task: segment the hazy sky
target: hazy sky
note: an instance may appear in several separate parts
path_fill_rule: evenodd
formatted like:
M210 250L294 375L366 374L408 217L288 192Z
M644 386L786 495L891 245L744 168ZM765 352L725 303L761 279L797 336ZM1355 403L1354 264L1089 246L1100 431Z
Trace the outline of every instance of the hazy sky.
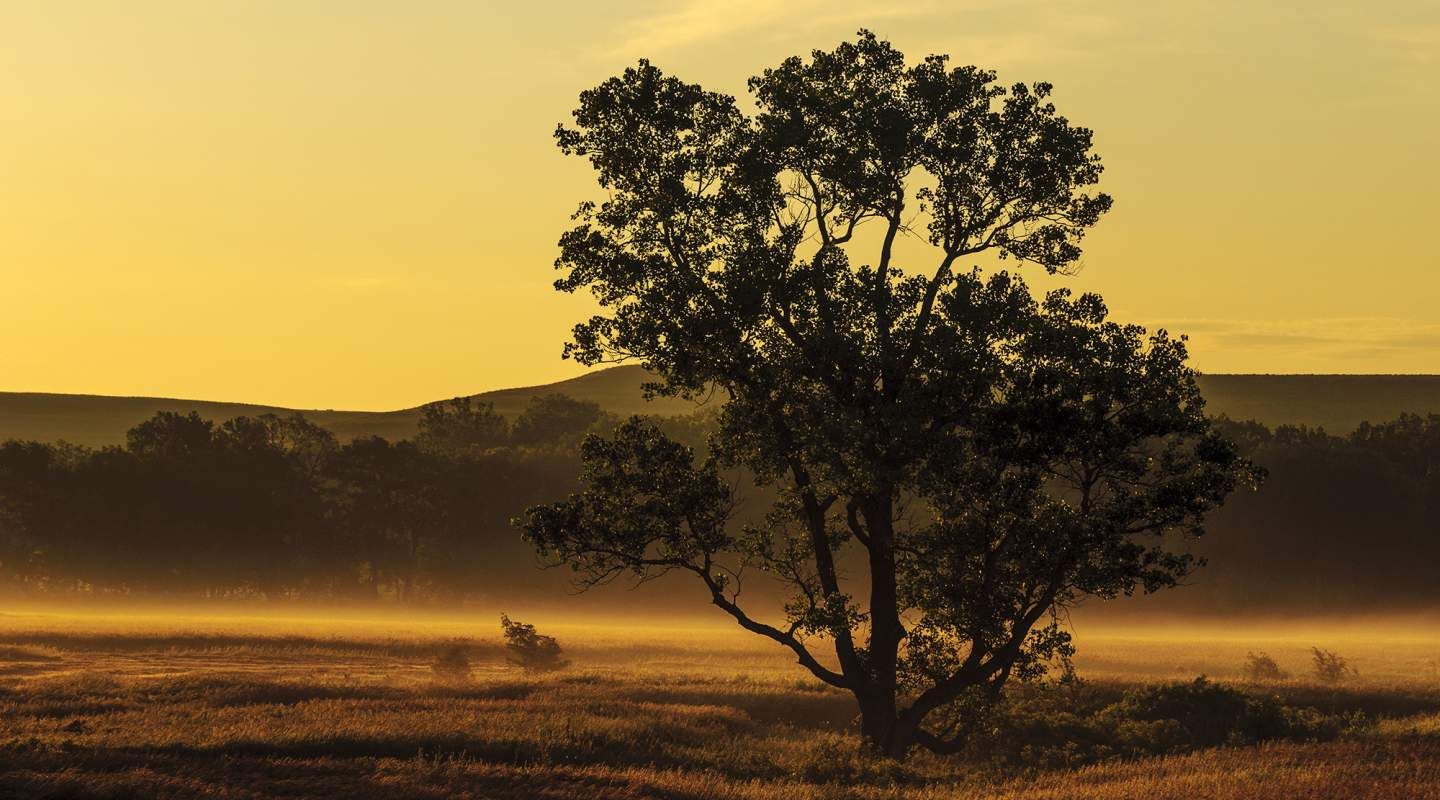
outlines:
M576 202L593 194L587 166L560 156L550 137L579 92L645 55L666 70L713 88L742 94L746 77L790 54L833 44L866 25L915 58L932 51L999 70L1002 81L1052 80L1062 112L1093 129L1117 206L1091 237L1077 287L1103 292L1117 316L1191 334L1196 366L1212 372L1440 372L1440 2L912 2L907 5L831 0L582 3L337 0L0 0L0 390L162 395L340 408L393 408L498 387L546 382L579 372L558 357L567 329L589 303L551 291L555 242Z

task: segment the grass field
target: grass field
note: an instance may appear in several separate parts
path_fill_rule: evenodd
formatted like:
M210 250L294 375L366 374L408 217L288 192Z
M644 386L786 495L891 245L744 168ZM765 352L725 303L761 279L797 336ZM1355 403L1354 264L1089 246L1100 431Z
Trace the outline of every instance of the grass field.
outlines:
M873 760L857 752L850 699L807 679L782 654L720 624L633 621L611 626L516 615L559 637L574 665L562 673L529 677L505 663L492 615L408 620L402 617L193 615L66 611L0 613L0 797L171 797L914 798L1440 798L1440 637L1424 625L1370 623L1251 626L1075 624L1081 651L1076 663L1090 707L1111 702L1136 686L1208 675L1336 723L1314 741L1278 741L1149 756L1036 757L1008 740L1028 734L1021 716L995 728L985 757L915 757L903 764ZM1312 643L1347 655L1359 675L1333 687L1305 677ZM438 649L463 640L475 669L466 683L439 681L429 667ZM1239 673L1247 652L1265 650L1297 678L1247 685Z

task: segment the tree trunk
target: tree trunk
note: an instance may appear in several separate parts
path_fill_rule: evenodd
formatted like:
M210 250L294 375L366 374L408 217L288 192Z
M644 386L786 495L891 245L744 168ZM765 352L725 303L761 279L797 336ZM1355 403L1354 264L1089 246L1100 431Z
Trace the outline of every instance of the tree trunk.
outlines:
M916 731L914 724L901 718L897 713L893 696L879 695L861 699L861 735L867 747L878 755L904 761L914 744Z
M899 652L905 633L899 614L899 608L893 520L893 490L887 487L880 494L865 499L860 505L869 534L867 545L871 586L870 609L871 626L868 662L872 678L884 692L883 699L893 714Z

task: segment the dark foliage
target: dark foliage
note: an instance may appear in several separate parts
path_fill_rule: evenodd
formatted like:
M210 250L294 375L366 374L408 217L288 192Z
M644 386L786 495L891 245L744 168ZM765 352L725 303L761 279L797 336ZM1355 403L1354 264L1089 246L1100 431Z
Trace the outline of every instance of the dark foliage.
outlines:
M538 634L534 625L513 621L506 615L502 614L500 618L505 644L507 659L510 663L521 668L527 672L539 673L559 670L568 666L570 662L562 657L562 649L554 637Z
M1268 471L1268 479L1258 492L1240 494L1210 518L1209 532L1194 550L1211 565L1181 591L1146 603L1153 608L1191 606L1228 611L1280 610L1321 614L1433 607L1438 599L1433 567L1440 553L1440 415L1403 415L1389 422L1367 423L1349 435L1337 436L1315 428L1281 426L1273 430L1257 423L1217 419L1216 429L1239 444L1242 454Z
M1114 688L1086 686L1083 691L1044 685L1025 687L991 709L986 720L986 735L973 737L965 753L970 758L1006 769L1071 767L1114 759L1171 754L1224 745L1244 745L1273 740L1324 741L1338 737L1348 724L1348 717L1290 704L1275 696L1249 694L1202 677L1191 681L1141 687L1122 691Z
M224 446L196 442L193 432L207 425L179 418L148 425L135 438L141 452L16 441L0 443L0 592L399 598L402 579L408 600L460 600L467 596L530 596L539 584L563 591L563 576L533 573L534 553L508 525L524 507L575 485L579 462L573 441L558 448L505 445L461 456L367 438L345 445L300 419L234 420L208 429ZM1328 611L1403 607L1440 601L1429 565L1440 557L1433 521L1440 516L1433 464L1440 463L1440 417L1408 416L1342 438L1311 430L1220 421L1216 424L1271 475L1259 492L1244 494L1214 516L1196 551L1210 561L1173 599L1179 604L1256 611ZM389 507L384 518L411 503L399 488L437 481L429 491L436 507L414 525L416 566L410 578L407 533L363 515ZM703 453L716 413L661 420L666 435ZM740 513L749 514L769 498L753 489L741 500ZM189 441L188 446L161 444L162 430ZM770 587L753 581L748 592L761 597Z
M130 430L126 446L92 450L67 445L12 441L0 444L0 588L30 593L169 594L216 597L379 597L408 601L457 600L487 591L487 580L507 580L514 566L530 566L534 559L507 523L522 508L574 483L574 448L584 431L565 426L548 432L539 416L530 418L531 434L551 447L519 446L509 439L508 426L489 409L458 400L427 407L417 442L391 442L374 436L341 444L328 432L300 417L238 417L218 425L193 414L161 413Z
M1083 237L1112 204L1096 187L1102 170L1088 131L1058 113L1047 83L1000 85L993 73L933 55L912 66L888 43L863 30L855 41L786 60L749 81L756 111L746 115L733 98L678 80L645 61L581 94L573 125L555 132L561 151L588 159L607 199L582 203L560 245L558 290L593 294L603 311L577 325L564 353L588 365L634 358L658 377L650 391L684 398L719 389L728 398L704 460L640 419L582 445L584 492L527 513L525 531L545 559L573 567L587 587L628 573L643 581L667 573L690 574L740 626L789 649L816 678L854 694L865 739L879 751L902 758L917 744L940 753L962 748L977 716L963 708L997 697L1010 678L1033 679L1071 648L1056 615L1083 597L1110 598L1174 586L1196 563L1179 544L1202 533L1204 515L1256 475L1227 441L1211 432L1182 339L1111 321L1100 297L1057 289L1038 299L1017 274L970 266L984 257L1064 273L1079 261ZM738 600L745 570L769 576L788 587L778 624ZM727 470L739 471L774 499L766 513L741 524ZM929 244L931 252L898 262L893 244L903 234ZM867 254L857 233L872 228L879 246Z
M474 403L469 397L460 397L447 401L428 404L423 408L415 442L422 450L460 458L477 456L493 448L507 445L510 433L508 421L494 411L492 403Z
M615 427L619 420L593 402L574 399L562 394L548 394L532 398L526 409L517 419L512 432L512 439L515 444L523 446L572 446L590 432L605 432Z
M1242 672L1246 678L1252 681L1271 681L1288 679L1289 675L1267 654L1263 652L1258 653L1250 652L1247 656Z
M1323 682L1332 684L1341 682L1357 675L1355 668L1351 666L1346 658L1333 651L1312 647L1312 662L1314 672L1317 678Z

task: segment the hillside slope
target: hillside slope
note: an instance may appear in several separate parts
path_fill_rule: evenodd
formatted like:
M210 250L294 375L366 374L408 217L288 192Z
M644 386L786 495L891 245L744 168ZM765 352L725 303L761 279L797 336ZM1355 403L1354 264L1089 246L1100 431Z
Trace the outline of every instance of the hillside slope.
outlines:
M1365 376L1361 375L1205 375L1200 380L1211 413L1272 424L1304 424L1344 433L1364 421L1390 420L1402 412L1440 413L1440 375ZM292 409L258 405L179 399L31 393L0 393L0 439L65 440L94 447L123 443L125 431L159 411L196 412L215 421L241 415L294 413ZM495 405L497 411L513 419L534 396L556 392L596 402L616 414L679 414L695 410L697 405L663 397L647 403L640 394L645 372L633 365L600 370L554 384L498 390L474 396ZM420 415L419 407L386 412L301 410L307 417L345 439L373 434L395 439L412 436Z
M413 436L420 416L420 407L382 412L298 409L252 404L166 398L36 393L0 392L0 440L23 439L46 441L63 440L93 447L124 443L125 431L159 411L186 413L194 411L209 419L223 420L242 415L253 416L268 413L287 415L298 411L343 439L373 435L396 439ZM497 390L473 396L478 400L493 403L498 412L512 419L522 412L531 398L548 393L559 393L595 402L616 414L681 414L696 410L696 404L665 398L645 402L640 386L645 377L640 367L624 366L597 371L553 384Z

